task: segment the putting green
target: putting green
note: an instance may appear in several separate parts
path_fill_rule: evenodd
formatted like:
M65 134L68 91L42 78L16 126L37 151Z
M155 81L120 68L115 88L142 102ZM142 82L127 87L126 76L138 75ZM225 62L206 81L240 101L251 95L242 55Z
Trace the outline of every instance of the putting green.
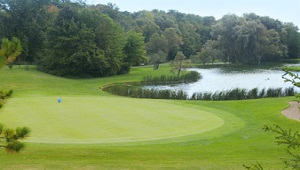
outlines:
M104 143L127 142L155 140L178 137L202 133L210 131L223 125L224 121L214 114L174 103L175 102L164 100L157 100L139 99L116 97L88 97L70 96L64 97L59 96L63 99L59 104L56 97L41 97L11 98L0 112L0 119L7 127L26 126L30 127L32 131L31 135L26 142L53 143Z

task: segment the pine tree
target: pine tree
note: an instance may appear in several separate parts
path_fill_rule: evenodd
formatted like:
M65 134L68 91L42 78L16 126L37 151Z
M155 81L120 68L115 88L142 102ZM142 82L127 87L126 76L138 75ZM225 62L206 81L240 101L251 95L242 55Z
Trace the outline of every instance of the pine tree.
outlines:
M0 68L4 66L2 65L8 64L10 69L13 67L13 63L17 57L21 54L22 50L22 48L21 43L19 39L15 37L13 37L12 40L10 40L6 38L2 39L1 47L0 52Z

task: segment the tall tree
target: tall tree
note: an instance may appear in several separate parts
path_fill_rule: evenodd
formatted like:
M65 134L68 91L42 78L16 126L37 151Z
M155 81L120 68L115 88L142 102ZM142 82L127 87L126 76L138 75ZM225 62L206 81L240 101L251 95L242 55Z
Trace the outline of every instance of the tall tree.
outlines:
M135 23L131 15L131 13L124 11L126 12L123 12L119 11L119 7L115 4L109 3L106 5L99 4L95 6L91 6L91 8L94 8L100 11L101 13L106 14L112 19L115 21L116 21L127 31L134 29L135 25Z
M42 56L39 68L44 71L54 74L71 77L95 77L113 75L122 73L123 66L125 55L123 50L126 42L126 37L123 28L116 22L112 20L109 16L102 14L97 10L92 8L80 8L70 5L71 6L66 6L60 11L56 18L52 27L48 29L45 50Z
M13 37L12 40L6 39L8 38L3 38L1 43L0 56L0 69L4 64L8 64L10 69L13 67L13 63L16 59L21 53L22 51L22 47L21 43L19 39L15 37Z
M264 45L265 41L267 41L266 29L260 22L256 21L248 21L242 20L240 25L235 26L234 29L236 33L235 46L236 52L238 55L236 56L236 60L238 63L249 64L259 64L261 61L263 55Z
M218 43L218 41L214 41L210 40L206 42L201 50L201 52L197 52L197 54L191 56L192 62L198 63L201 62L204 66L207 63L211 62L213 64L214 61L217 60L223 60L223 53L219 50L217 49Z
M278 32L273 29L269 30L267 30L267 36L266 43L263 50L264 54L263 58L261 59L264 61L278 61L287 57L287 54L288 50L286 45L282 43L282 41Z
M176 73L178 77L179 75L180 77L180 73L181 74L183 69L186 68L190 67L189 66L189 61L185 60L186 58L184 54L182 53L184 52L179 51L175 57L175 59L170 63L172 68L171 71L174 72L178 72Z
M49 16L47 10L48 5L52 2L49 0L38 0L40 1L32 0L0 0L0 6L1 10L0 11L0 20L4 19L5 23L3 36L9 38L13 37L17 37L21 40L23 47L24 51L20 57L23 58L23 61L32 62L36 60L35 58L42 48L44 40L44 35L47 25L48 27L48 22Z
M181 50L186 57L189 58L190 56L190 55L194 54L198 51L201 46L201 43L200 36L196 31L195 25L186 20L186 21L179 22L179 28L181 32L183 44L182 42L181 46Z
M198 29L200 29L201 43L201 44L205 44L208 40L212 40L211 32L212 30L212 24L213 26L216 22L215 18L212 16L206 16L208 17L203 17L202 20L202 26Z
M95 41L95 34L91 28L87 28L86 25L79 20L78 12L70 7L64 7L59 13L56 19L53 27L49 28L47 35L47 43L39 65L39 69L54 74L63 76L74 77L97 76L102 76L109 67L104 56L104 52L97 47Z
M124 60L124 64L127 69L128 69L132 66L136 66L140 65L147 60L146 56L146 52L145 48L144 39L141 33L137 33L134 31L130 31L128 32L127 33L127 41L124 47L124 53L126 56Z
M104 51L105 57L107 61L109 63L109 67L107 70L107 74L105 75L114 75L119 74L122 68L122 64L125 58L125 56L123 52L124 47L126 43L126 35L124 30L118 23L114 21L106 15L102 15L97 22L99 22L99 24L95 31L95 36L96 34L95 40L97 47Z
M155 33L155 34L151 36L150 41L146 44L147 54L157 53L158 51L162 51L166 53L167 53L168 48L167 50L167 48L168 42L165 36L163 35L161 35L157 33Z
M163 63L167 61L167 54L164 52L159 50L158 52L149 54L148 56L149 58L149 63L152 64L153 64L153 69L155 70L159 69L160 64Z
M175 28L177 27L176 23L176 19L171 15L169 15L164 11L158 10L154 10L151 12L155 14L154 19L156 24L159 26L161 32L162 31L163 31L168 28Z
M172 60L176 57L175 56L179 50L181 45L183 44L181 36L176 32L175 28L167 28L163 33L163 34L167 41L167 46L168 60Z
M238 63L237 55L235 47L236 34L236 30L234 28L239 25L240 21L239 17L233 14L229 14L222 17L222 19L214 25L212 27L212 34L214 39L219 41L220 42L219 47L222 51L224 55L225 59L226 62L237 63Z
M286 57L287 55L287 48L283 41L284 34L282 31L278 31L274 30L281 28L280 23L276 22L276 26L272 25L267 27L261 22L260 17L253 14L249 14L242 17L238 17L234 15L227 15L222 18L218 23L213 26L212 31L213 38L219 42L219 48L225 56L225 61L228 61L232 63L251 64L259 64L262 62L277 61Z
M137 27L136 30L138 32L142 32L144 37L145 37L145 43L149 42L150 39L152 35L159 32L159 27L155 22L154 18L154 14L152 12L146 11L140 11L135 14L135 19Z
M160 64L167 61L167 45L168 43L165 36L164 35L160 35L157 33L156 33L152 35L149 42L146 44L147 54L149 57L150 64L154 64L154 69L158 69Z
M288 54L289 58L300 58L300 35L298 27L294 26L295 25L291 23L287 23L286 25L285 23L285 30L287 34L286 39L286 43L288 50Z

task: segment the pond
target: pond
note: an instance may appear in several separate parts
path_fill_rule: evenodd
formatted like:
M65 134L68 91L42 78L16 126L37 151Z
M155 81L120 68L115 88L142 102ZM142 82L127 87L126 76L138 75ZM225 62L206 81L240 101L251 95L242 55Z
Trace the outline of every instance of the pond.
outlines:
M151 88L163 90L163 89L174 90L182 90L190 96L195 93L204 92L211 92L211 93L224 91L231 90L237 88L245 89L250 90L254 88L258 88L259 90L271 88L288 88L294 86L289 82L284 82L284 79L282 77L284 73L281 69L277 69L282 66L252 67L241 66L237 67L230 67L226 66L215 68L194 68L189 70L197 71L202 75L202 79L194 83L186 84L180 84L172 86L149 86L146 88ZM299 89L294 88L297 92ZM298 65L297 63L292 65Z

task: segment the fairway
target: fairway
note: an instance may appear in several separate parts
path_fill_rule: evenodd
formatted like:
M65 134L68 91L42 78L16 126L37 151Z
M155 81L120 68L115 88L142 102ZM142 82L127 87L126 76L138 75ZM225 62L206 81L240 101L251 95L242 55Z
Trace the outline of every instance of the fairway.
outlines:
M10 99L3 109L1 109L0 119L9 127L22 126L29 126L32 130L31 137L27 140L28 142L49 143L115 143L126 142L145 141L172 138L198 134L212 130L223 125L224 121L214 114L189 107L177 105L173 102L164 100L153 100L137 99L117 97L100 97L78 96L71 96L61 97L63 103L58 103L56 97L37 97L15 98Z

